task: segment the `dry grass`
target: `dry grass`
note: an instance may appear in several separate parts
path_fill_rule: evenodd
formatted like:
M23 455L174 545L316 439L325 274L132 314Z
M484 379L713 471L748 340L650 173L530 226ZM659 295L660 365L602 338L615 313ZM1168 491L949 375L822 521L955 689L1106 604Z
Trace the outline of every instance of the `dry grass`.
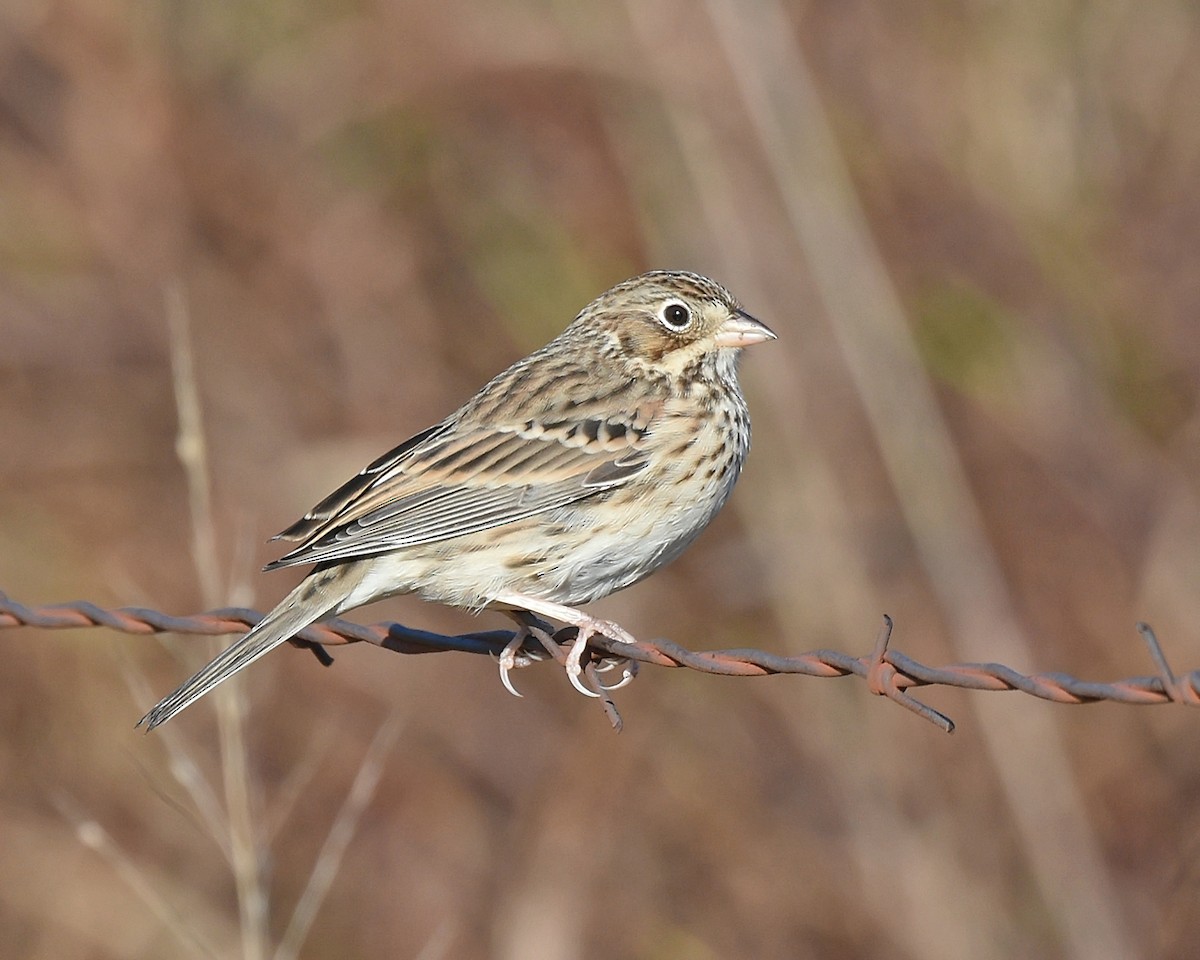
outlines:
M746 362L756 446L731 510L669 571L597 607L636 631L702 646L868 649L882 611L897 617L897 645L926 661L983 658L1104 678L1148 672L1132 623L1150 619L1182 668L1197 664L1200 240L1200 19L1188 4L1005 5L677 2L610 4L151 4L19 0L0 11L0 576L0 588L31 602L81 597L185 612L230 599L268 605L288 579L252 572L272 555L263 541L361 463L451 409L496 370L548 337L602 286L649 266L684 266L718 275L782 336ZM149 639L10 632L0 699L0 955L6 957L923 958L1189 956L1196 934L1194 717L1183 711L1053 707L1014 697L940 694L961 729L948 739L852 685L736 681L649 672L620 697L628 728L620 737L549 668L521 676L522 702L505 696L487 662L345 650L331 670L286 649L254 666L239 689L148 738L132 730L142 708L203 656L198 640L163 649ZM400 600L367 613L450 631L470 625L454 612Z

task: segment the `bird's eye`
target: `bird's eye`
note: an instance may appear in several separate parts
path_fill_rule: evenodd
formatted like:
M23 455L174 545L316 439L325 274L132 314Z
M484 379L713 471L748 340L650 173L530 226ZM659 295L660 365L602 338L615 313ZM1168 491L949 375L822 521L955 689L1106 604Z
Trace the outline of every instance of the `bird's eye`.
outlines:
M677 301L670 301L661 309L660 316L663 323L670 329L676 331L683 331L691 324L692 316L688 307Z

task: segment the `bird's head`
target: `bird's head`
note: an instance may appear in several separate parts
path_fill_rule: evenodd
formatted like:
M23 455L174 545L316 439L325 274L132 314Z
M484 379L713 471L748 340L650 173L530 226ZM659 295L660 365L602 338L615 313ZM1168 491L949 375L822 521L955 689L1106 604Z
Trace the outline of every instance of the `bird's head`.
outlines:
M668 377L681 377L698 366L734 369L738 352L748 345L776 339L776 335L765 325L742 310L736 299L721 285L701 275L679 271L654 271L622 282L600 296L581 312L571 329L595 337L606 355Z

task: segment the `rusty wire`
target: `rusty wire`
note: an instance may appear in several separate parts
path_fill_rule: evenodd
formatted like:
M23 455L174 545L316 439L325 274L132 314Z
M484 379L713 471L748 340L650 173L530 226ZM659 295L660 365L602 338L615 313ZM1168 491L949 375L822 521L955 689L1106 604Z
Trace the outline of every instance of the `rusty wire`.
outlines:
M602 690L596 673L607 667L638 662L728 676L795 674L816 677L856 676L866 680L870 692L893 700L949 733L955 728L952 720L907 693L910 688L937 685L988 691L1017 691L1061 704L1078 704L1106 701L1144 705L1171 703L1200 706L1200 669L1176 677L1152 629L1144 622L1136 625L1158 672L1156 676L1136 677L1106 683L1082 680L1060 673L1024 674L998 663L961 663L932 668L889 648L893 623L886 614L872 652L862 657L823 648L789 657L749 648L694 652L666 639L624 644L597 635L590 642L586 672L594 689ZM260 620L263 614L246 608L225 608L188 616L172 616L152 609L129 607L106 609L86 601L35 607L25 606L0 593L0 629L25 626L46 630L100 626L131 634L179 633L193 635L217 635L244 632ZM324 648L365 641L400 654L414 654L455 651L498 656L515 634L502 630L448 636L387 622L367 626L336 618L302 630L291 642L312 651L326 666L333 661ZM521 667L550 656L562 663L574 634L573 627L554 633L539 631L522 647ZM615 728L622 723L607 690L600 699Z

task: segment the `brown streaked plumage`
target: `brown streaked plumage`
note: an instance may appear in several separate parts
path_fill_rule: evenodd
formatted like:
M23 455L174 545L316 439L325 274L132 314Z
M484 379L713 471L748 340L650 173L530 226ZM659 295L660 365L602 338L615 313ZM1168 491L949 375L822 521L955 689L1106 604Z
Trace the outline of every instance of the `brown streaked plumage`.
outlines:
M579 659L589 637L597 633L623 642L633 639L615 624L597 620L574 608L637 582L677 556L708 523L728 497L750 444L750 419L736 379L740 348L775 337L718 284L691 272L654 271L616 285L583 310L559 337L495 377L458 411L376 460L277 537L298 544L268 568L314 563L312 573L257 625L148 713L141 721L151 729L171 717L227 678L313 622L401 592L472 610L493 607L511 612L525 629L528 613L579 627L567 674L581 691ZM513 660L514 643L500 663L505 682Z

